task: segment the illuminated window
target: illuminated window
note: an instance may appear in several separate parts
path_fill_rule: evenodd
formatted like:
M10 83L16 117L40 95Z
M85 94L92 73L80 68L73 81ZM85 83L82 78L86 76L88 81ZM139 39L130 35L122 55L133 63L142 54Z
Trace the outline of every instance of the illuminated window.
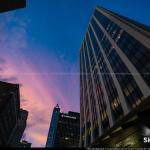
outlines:
M124 91L125 95L127 96L131 95L130 94L127 88L125 88Z

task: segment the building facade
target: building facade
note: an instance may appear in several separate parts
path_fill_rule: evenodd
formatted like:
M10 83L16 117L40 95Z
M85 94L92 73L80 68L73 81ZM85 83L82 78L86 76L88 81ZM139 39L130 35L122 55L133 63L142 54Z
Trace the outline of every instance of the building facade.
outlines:
M50 128L47 141L46 147L60 148L69 147L77 147L79 146L80 128L80 114L76 112L60 113L60 107L59 109L58 104L54 109L51 121Z
M9 144L7 144L11 147L20 147L20 141L23 135L24 131L26 127L27 118L28 116L28 112L26 110L20 109L19 116L17 123L15 127L15 131L14 129L11 139L9 140Z
M46 144L46 147L53 147L54 146L56 134L58 121L60 112L60 109L58 105L53 109L53 112L50 125L48 136Z
M6 146L13 147L17 147L21 139L26 126L27 116L28 116L28 112L22 109L20 109L20 98L19 85L17 84L13 84L2 82L0 82L0 146Z
M145 117L145 113L149 111L150 99L150 28L142 24L100 7L96 7L91 18L84 40L81 46L80 53L80 112L80 146L85 147L95 146L99 147L103 146L114 147L138 147L142 145L142 135L142 130L142 126L149 125L150 120ZM131 137L129 133L133 133ZM141 131L140 133L136 131Z
M5 12L18 9L23 8L27 7L26 6L26 0L1 0L0 3L0 12Z

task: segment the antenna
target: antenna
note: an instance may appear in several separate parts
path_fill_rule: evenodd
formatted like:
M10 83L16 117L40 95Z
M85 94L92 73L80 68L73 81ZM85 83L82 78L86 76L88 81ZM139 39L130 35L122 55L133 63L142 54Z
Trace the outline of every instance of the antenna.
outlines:
M56 108L59 108L59 105L57 103Z

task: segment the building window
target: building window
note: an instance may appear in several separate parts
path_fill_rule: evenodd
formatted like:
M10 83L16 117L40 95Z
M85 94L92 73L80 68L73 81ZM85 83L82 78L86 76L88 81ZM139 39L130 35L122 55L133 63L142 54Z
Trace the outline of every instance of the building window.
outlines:
M132 75L127 68L117 53L115 49L113 49L108 57L108 59L119 82L123 92L128 105L131 107L129 108L135 107L137 102L135 102L143 97L143 96L133 77ZM131 99L126 97L128 97L131 96Z
M149 76L150 72L150 50L143 45L126 32L124 31L121 35L120 39L117 42L118 45L121 49L126 55L136 68L139 72L149 87L150 87L150 74Z

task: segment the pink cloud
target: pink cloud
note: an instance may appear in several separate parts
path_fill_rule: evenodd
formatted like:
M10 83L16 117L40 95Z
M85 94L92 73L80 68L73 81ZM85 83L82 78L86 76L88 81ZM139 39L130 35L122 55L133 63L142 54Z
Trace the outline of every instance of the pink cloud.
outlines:
M77 86L77 76L64 75L58 74L62 71L65 63L61 63L58 59L53 57L58 57L53 55L48 57L46 52L45 47L40 46L35 43L31 46L28 42L27 29L29 20L25 17L20 20L12 14L13 15L6 15L5 19L0 25L2 29L2 34L5 36L0 36L0 42L1 48L0 48L4 61L3 68L0 72L0 77L4 79L4 78L11 79L12 82L21 84L20 88L21 96L21 107L29 111L28 124L25 132L27 141L32 142L32 147L44 147L45 145L48 132L49 128L49 125L53 109L56 104L59 103L63 111L67 111L71 108L77 109L76 97L73 97L71 93L76 92L72 87ZM24 54L24 51L29 51L33 49L38 49L36 48L40 49L41 54L35 53L35 59ZM15 22L15 25L8 29L5 27L12 22ZM59 70L60 72L55 74L54 70ZM37 61L40 61L39 66ZM12 79L16 79L15 82ZM75 102L71 102L71 98L73 101ZM0 67L1 69L1 62Z
M4 35L0 37L1 51L3 55L3 60L4 58L5 62L3 65L3 69L5 66L5 69L0 73L1 79L11 79L10 81L15 83L17 82L22 84L23 86L20 87L20 91L22 96L22 98L26 99L26 103L24 106L24 102L21 101L21 106L25 109L29 111L28 124L35 124L31 128L28 126L25 132L26 132L26 138L32 140L28 142L33 142L33 146L44 146L45 144L45 140L47 135L50 118L52 110L55 104L55 100L50 94L49 89L42 79L43 77L36 75L26 75L24 74L29 73L36 72L36 67L35 69L32 65L26 58L22 53L22 50L28 46L26 34L26 22L21 21L14 16L12 15L8 15L4 21L0 24L2 31L2 35ZM17 26L11 28L11 29L7 30L6 27L10 22L16 20L16 22ZM11 80L15 77L17 81L15 81ZM39 121L43 121L44 122L39 122Z

